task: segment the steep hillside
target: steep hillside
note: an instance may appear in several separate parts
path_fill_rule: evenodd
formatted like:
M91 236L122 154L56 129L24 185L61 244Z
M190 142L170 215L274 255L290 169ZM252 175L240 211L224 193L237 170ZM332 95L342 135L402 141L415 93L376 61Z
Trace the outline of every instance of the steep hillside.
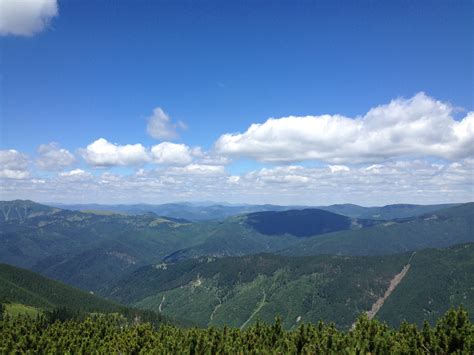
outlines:
M125 307L107 300L98 297L92 294L46 278L30 271L18 268L5 264L0 264L0 303L17 303L32 306L43 309L50 310L55 308L64 307L79 311L83 311L90 312L94 311L107 313L110 312L122 312Z
M420 324L420 319L425 319L433 323L451 306L462 305L471 313L471 319L474 319L474 244L467 244L447 249L423 251L415 253L411 261L411 268L402 281L387 300L377 315L377 319L381 319L392 325L398 325L403 320Z
M349 328L360 313L370 311L392 286L393 290L374 316L397 326L404 318L419 324L426 318L432 321L453 305L463 304L474 317L474 278L474 243L443 250L427 250L414 253L374 257L342 257L328 256L306 257L285 257L266 254L242 257L189 259L175 264L162 263L142 268L106 291L109 296L122 302L161 312L166 315L185 316L200 325L228 325L245 328L259 319L271 322L276 315L281 315L285 328L292 328L300 322L322 320L335 322L338 327ZM398 277L397 283L393 282Z
M152 311L148 311L127 307L106 299L101 298L95 295L44 277L34 272L4 264L0 264L0 303L9 315L28 314L34 317L40 313L49 313L50 321L57 319L66 319L70 317L82 317L92 313L119 313L130 323L146 321L156 325L172 322L184 326L188 326L192 324L186 321L169 318Z
M282 316L285 327L290 328L301 320L316 322L320 319L336 322L338 326L349 327L360 312L370 308L371 304L384 292L391 278L403 265L409 259L388 257L383 259L330 257L324 256L314 258L289 258L267 254L234 258L205 258L186 260L176 264L158 264L140 269L108 291L108 295L120 301L167 314L186 315L189 319L202 326L213 325L228 325L238 327L245 327L259 318L270 323L278 313Z

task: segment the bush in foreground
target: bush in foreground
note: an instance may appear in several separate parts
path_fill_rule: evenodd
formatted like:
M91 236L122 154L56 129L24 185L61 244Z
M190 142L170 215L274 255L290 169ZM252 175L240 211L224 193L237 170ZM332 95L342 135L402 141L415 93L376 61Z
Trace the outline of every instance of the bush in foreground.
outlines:
M293 331L284 331L279 318L271 325L258 323L242 331L234 328L210 328L204 329L194 328L186 329L166 324L154 328L150 323L130 324L124 317L117 314L104 315L98 314L90 316L82 320L71 320L50 322L46 317L41 316L34 320L26 317L11 318L7 317L0 321L0 353L19 353L30 352L53 353L119 353L123 354L154 353L199 354L248 354L272 353L283 354L291 353L298 354L330 353L347 354L386 354L390 353L409 354L446 354L451 353L474 354L474 326L470 321L466 311L461 308L449 310L433 327L427 323L420 329L413 324L404 323L397 330L375 320L368 320L365 315L360 317L354 327L348 331L340 331L334 325L321 322L317 325L303 324Z

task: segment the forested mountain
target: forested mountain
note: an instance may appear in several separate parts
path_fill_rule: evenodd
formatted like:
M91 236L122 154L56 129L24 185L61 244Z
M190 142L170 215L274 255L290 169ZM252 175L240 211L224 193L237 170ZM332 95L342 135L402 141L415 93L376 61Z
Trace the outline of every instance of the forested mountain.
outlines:
M404 318L419 324L424 319L433 322L451 306L463 304L474 316L474 243L441 250L428 250L404 254L368 257L347 257L327 256L305 257L286 257L267 254L241 257L188 259L174 264L161 263L141 268L104 292L118 301L171 315L186 317L203 326L225 324L237 327L246 327L259 319L270 322L279 314L286 328L294 327L301 321L316 322L320 319L335 322L338 327L350 327L360 313L372 310L372 315L397 327ZM383 299L391 284L395 287L393 293ZM383 298L380 310L373 306Z
M110 285L142 266L205 256L219 257L252 255L264 252L298 256L324 254L349 255L380 255L434 247L444 247L460 243L474 241L473 225L474 221L473 204L464 204L417 217L387 221L352 218L317 209L310 209L251 213L227 218L222 221L192 222L182 219L158 216L153 213L134 215L82 212L57 209L27 201L11 201L0 204L8 217L0 221L0 261L34 270L47 276L87 290L97 291L105 285Z

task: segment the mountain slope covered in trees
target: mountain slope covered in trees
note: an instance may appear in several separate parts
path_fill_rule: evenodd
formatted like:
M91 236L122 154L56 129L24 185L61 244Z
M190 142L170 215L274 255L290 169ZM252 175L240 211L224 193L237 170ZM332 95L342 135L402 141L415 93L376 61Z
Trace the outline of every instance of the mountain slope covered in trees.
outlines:
M224 324L239 327L246 327L257 320L272 321L276 315L280 315L286 328L294 327L301 321L316 322L320 319L335 322L338 327L350 327L360 313L369 311L375 302L384 295L393 279L409 264L406 274L375 316L397 327L404 318L419 324L424 319L434 321L451 306L463 304L474 314L474 278L474 244L467 244L443 250L428 250L405 254L367 257L329 256L303 257L286 257L267 254L241 257L188 259L174 264L156 264L141 268L105 292L118 301L161 312L189 318L194 322L203 326Z

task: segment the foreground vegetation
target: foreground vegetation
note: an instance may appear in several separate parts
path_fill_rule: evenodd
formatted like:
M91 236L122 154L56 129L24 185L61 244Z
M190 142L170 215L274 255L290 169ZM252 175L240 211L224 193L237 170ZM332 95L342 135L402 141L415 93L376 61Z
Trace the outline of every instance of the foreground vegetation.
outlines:
M166 324L154 329L149 323L139 324L128 324L126 319L118 315L92 315L82 320L53 321L45 316L39 316L34 320L27 317L7 318L0 321L0 353L19 353L30 352L53 353L158 353L204 354L267 353L295 353L299 354L316 353L362 354L370 353L445 354L449 353L470 354L474 353L474 326L470 321L466 311L461 308L449 310L432 328L427 322L421 329L411 324L403 323L397 330L375 320L368 320L366 316L361 316L351 331L340 331L333 325L328 325L321 322L317 325L303 324L293 331L285 331L279 319L272 325L258 323L242 331L236 328L229 328L185 329Z

